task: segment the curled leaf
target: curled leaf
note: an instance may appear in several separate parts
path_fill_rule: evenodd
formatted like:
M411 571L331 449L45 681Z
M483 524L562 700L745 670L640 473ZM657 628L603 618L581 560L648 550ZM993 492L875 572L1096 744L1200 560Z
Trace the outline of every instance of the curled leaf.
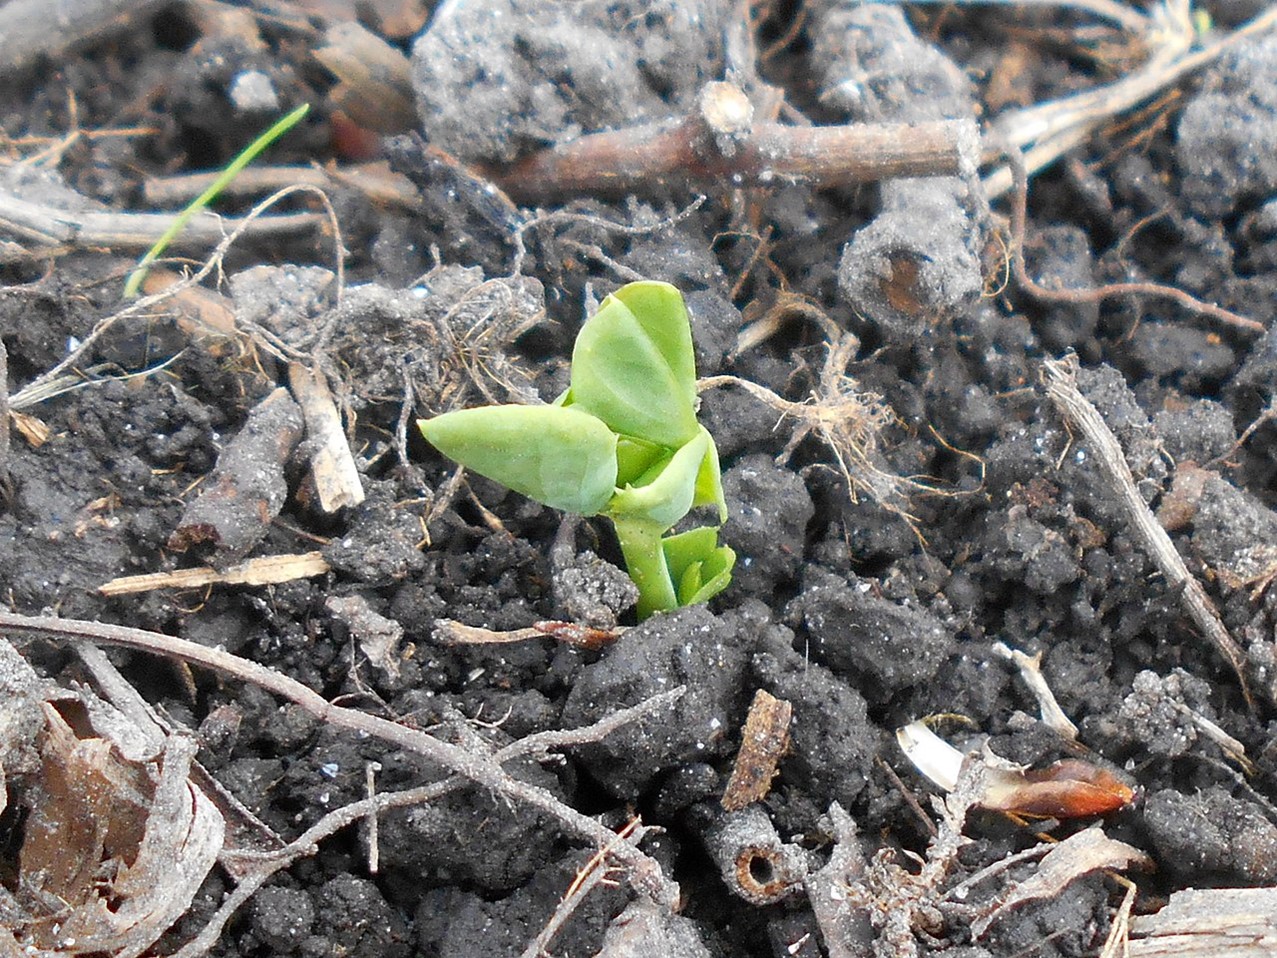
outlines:
M717 509L719 523L727 522L728 512L722 485L720 462L717 449L712 437L702 425L701 430L709 440L709 445L697 474L693 506L712 505Z
M705 602L723 590L730 581L737 554L730 547L717 545L717 529L713 527L702 527L663 539L662 546L672 582L676 585L678 604L682 606Z
M617 470L616 437L602 421L581 410L556 406L499 405L451 412L417 423L426 439L445 455L468 468L548 506L583 516L602 512L614 494Z
M692 507L703 462L712 443L707 432L699 427L692 440L680 448L647 484L617 489L607 509L612 517L621 516L650 523L660 533L670 528L687 514Z

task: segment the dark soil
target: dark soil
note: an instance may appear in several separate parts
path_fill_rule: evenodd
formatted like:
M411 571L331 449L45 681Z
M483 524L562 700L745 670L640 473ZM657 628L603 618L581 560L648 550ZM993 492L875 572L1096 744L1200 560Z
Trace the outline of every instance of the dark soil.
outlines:
M760 687L793 705L792 742L762 807L777 837L815 873L831 855L833 802L855 819L863 857L925 855L932 787L897 750L894 729L924 715L962 716L941 729L959 744L1029 766L1079 756L1130 781L1140 798L1105 819L1105 831L1153 857L1135 907L1151 910L1178 889L1277 882L1277 655L1276 334L1227 325L1155 296L1056 304L1005 281L1005 208L968 175L819 190L789 182L754 191L695 187L668 180L639 195L509 203L482 172L586 133L685 114L706 82L734 75L759 99L766 83L784 89L783 121L911 123L986 115L1112 81L1139 50L1083 46L1084 16L1046 8L894 6L845 2L757 3L751 68L741 73L737 5L706 2L243 3L233 30L224 4L164 3L136 23L0 82L0 187L44 203L143 211L146 179L221 166L282 111L310 101L312 114L258 163L348 163L353 135L411 183L412 206L380 202L340 177L327 186L348 252L339 303L330 235L239 240L209 280L257 348L214 349L161 310L117 323L79 366L85 385L21 410L51 430L41 446L13 431L0 533L0 593L12 610L123 623L222 647L290 675L325 696L488 750L547 729L575 728L680 685L688 690L674 705L554 761L516 760L509 771L618 830L635 815L659 829L643 845L682 889L681 913L663 914L622 880L591 892L548 948L556 954L715 956L820 955L821 931L803 892L760 907L733 894L714 860L719 806L751 698ZM561 618L608 629L628 597L606 524L575 523L476 476L456 485L453 468L402 423L451 408L558 395L575 331L598 297L637 277L672 281L688 295L701 375L735 374L796 403L827 392L834 340L857 346L835 379L881 415L862 472L844 469L817 429L790 442L800 424L737 387L707 390L700 414L720 447L730 517L721 536L740 555L733 585L709 605L656 616L595 651L543 639L461 648L441 641L435 620L506 631ZM1028 272L1046 286L1164 282L1265 324L1277 305L1277 38L1260 35L1175 87L1176 95L1114 123L1032 179L1025 250ZM307 958L518 955L536 937L594 850L552 816L473 787L380 818L378 872L368 870L365 829L340 832L261 891L226 928L213 954ZM445 777L417 755L334 730L254 687L128 653L111 656L176 721L206 731L200 760L221 784L286 840L365 791L369 762L384 793ZM46 248L0 223L0 328L15 393L121 306L122 281L142 248ZM318 344L346 418L366 500L327 515L307 474L308 441L239 477L234 530L202 517L234 443L253 442L261 403ZM1120 441L1138 485L1246 654L1255 707L1166 584L1091 452L1038 388L1040 363L1072 351L1080 358L1079 385ZM978 941L960 908L913 928L919 953L974 958L1097 954L1123 890L1097 872L1002 915ZM327 24L352 13L411 58L420 128L380 135L333 114L333 77L311 56ZM103 597L97 587L121 576L317 549L331 571L291 582ZM1037 829L1062 838L1094 820L1025 827L973 811L950 884L1034 843ZM1038 721L1037 704L994 644L1031 652L1080 735L1071 743ZM234 882L216 868L161 952L194 934ZM1233 735L1253 763L1245 774L1191 715ZM24 654L56 680L71 659L34 644ZM1205 4L1220 24L1243 21L1257 3ZM1001 884L977 884L966 906L993 899ZM227 198L219 211L244 214L252 201ZM10 809L30 783L10 775Z

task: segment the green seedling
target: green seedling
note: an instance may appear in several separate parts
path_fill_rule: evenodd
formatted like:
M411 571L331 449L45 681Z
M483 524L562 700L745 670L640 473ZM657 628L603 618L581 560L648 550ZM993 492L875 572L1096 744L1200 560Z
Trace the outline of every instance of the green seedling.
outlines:
M284 116L256 138L232 160L207 188L176 216L168 228L142 258L127 279L123 294L125 298L133 298L137 295L152 263L158 259L194 216L210 204L257 156L299 122L309 110L309 104L303 104Z
M613 522L628 571L639 590L638 617L708 600L728 585L736 553L717 542L718 527L703 527L673 535L666 534L696 506L716 506L720 525L727 516L715 443L696 417L695 368L689 318L680 292L668 283L646 281L629 284L608 297L582 327L573 350L569 389L550 406L500 405L450 412L418 423L424 435L440 452L466 467L546 505L583 516L602 515Z

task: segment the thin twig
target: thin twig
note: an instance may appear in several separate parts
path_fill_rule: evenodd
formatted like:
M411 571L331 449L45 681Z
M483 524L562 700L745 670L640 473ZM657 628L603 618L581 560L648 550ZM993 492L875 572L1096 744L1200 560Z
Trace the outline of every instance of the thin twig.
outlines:
M542 929L521 954L520 958L546 958L550 944L566 922L596 887L609 882L609 870L605 863L607 849L600 849L582 867ZM642 826L641 819L635 817L617 833L617 841L628 840L640 840L650 829Z
M1090 444L1102 471L1119 497L1133 531L1173 590L1179 591L1185 608L1200 630L1234 670L1248 705L1253 709L1255 704L1245 670L1246 656L1228 631L1201 584L1189 571L1166 531L1141 496L1119 443L1093 404L1082 395L1076 384L1077 358L1069 355L1065 359L1043 363L1043 378L1047 395L1067 421Z
M1161 45L1147 63L1113 83L1058 100L1006 113L994 119L987 140L996 151L1006 144L1023 152L1030 171L1040 170L1088 138L1101 123L1146 101L1191 72L1208 65L1245 39L1267 32L1277 25L1277 7L1271 7L1247 23L1193 51L1187 50L1191 37L1191 23L1182 24L1178 37L1172 30L1161 38ZM986 194L991 198L1001 195L1013 186L1013 170L999 167L984 179Z
M148 213L61 209L26 199L9 189L0 189L0 227L31 242L46 246L105 247L138 249L150 247L174 225L179 215L171 213ZM247 218L225 217L206 211L190 221L174 245L185 249L208 245L222 239L228 231L238 230L249 222ZM324 222L323 215L314 213L286 213L271 217L255 217L248 234L260 238L291 236L310 231Z
M531 230L560 223L590 225L608 233L623 236L640 236L656 234L663 230L671 229L680 222L689 217L706 202L707 196L700 195L678 212L654 222L646 222L630 225L613 221L604 217L565 209L544 212L538 210L537 214L521 221L513 233L512 242L515 248L515 255L510 274L511 278L521 275L523 264L527 256L526 235Z
M977 6L984 5L993 6L1008 5L1023 9L1041 7L1078 10L1115 24L1140 37L1149 30L1150 18L1133 7L1115 0L913 0L921 4L970 5Z
M1076 740L1078 733L1077 727L1062 710L1041 670L1042 652L1031 656L1002 642L996 642L991 648L995 654L1016 666L1022 679L1038 703L1042 723L1070 741Z
M1114 917L1099 958L1116 958L1129 955L1129 929L1131 912L1138 892L1138 886L1128 879L1113 872L1108 872L1109 876L1125 888L1123 899Z
M238 868L241 874L251 868L197 935L171 958L198 958L214 946L230 918L267 880L299 859L317 853L319 842L361 819L371 818L388 809L416 806L434 801L468 783L462 775L453 775L441 781L417 788L376 795L335 809L282 848L259 851L223 850L222 858ZM625 725L672 704L685 691L681 687L652 697L635 706L619 710L588 726L576 729L552 730L524 737L497 751L492 759L499 764L527 754L534 757L547 753L549 749L598 741Z
M1008 146L1005 152L1015 185L1011 200L1011 265L1016 282L1029 294L1041 300L1070 303L1096 303L1119 296L1130 295L1170 299L1192 312L1218 320L1235 329L1249 333L1264 333L1267 327L1263 323L1199 299L1180 289L1152 282L1124 282L1107 284L1091 288L1055 288L1043 286L1028 274L1024 256L1027 208L1028 173L1023 157L1014 146Z
M606 848L616 834L589 816L567 806L548 790L511 777L492 757L474 753L387 719L333 704L300 682L259 664L230 653L158 633L90 621L27 616L0 612L0 631L63 642L92 641L172 657L247 681L296 704L322 722L377 738L416 753L449 770L510 799L538 808L572 831ZM677 900L677 887L665 876L658 862L625 842L613 849L613 856L629 869L632 886L670 908Z

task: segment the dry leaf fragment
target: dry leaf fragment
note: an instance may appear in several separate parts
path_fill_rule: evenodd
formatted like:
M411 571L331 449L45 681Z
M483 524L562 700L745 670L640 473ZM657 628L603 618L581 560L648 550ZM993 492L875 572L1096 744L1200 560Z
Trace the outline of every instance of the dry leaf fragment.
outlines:
M1130 845L1107 837L1099 826L1092 826L1053 846L1042 859L1035 873L1025 880L1011 883L1005 895L972 923L972 935L978 940L1002 914L1024 902L1056 896L1071 882L1094 871L1105 869L1123 870L1132 867L1151 869L1154 863L1146 854Z
M30 812L18 861L19 902L28 915L21 923L22 945L29 956L107 952L114 958L135 958L149 948L188 908L222 847L225 826L221 815L188 777L197 745L188 735L165 738L160 753L147 762L128 761L110 739L96 736L86 707L67 700L60 711L45 703L46 726L41 741L42 768L37 784L20 799Z
M398 622L377 613L362 596L354 595L346 597L331 596L326 601L326 609L345 624L372 665L393 679L398 679L400 672L399 645L405 632Z

